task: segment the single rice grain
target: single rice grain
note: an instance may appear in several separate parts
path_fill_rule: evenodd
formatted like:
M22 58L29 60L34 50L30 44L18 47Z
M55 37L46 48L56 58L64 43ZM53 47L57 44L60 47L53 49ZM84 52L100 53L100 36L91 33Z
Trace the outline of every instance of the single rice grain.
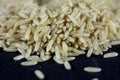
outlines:
M38 70L35 70L34 73L39 79L44 79L45 77L45 76L42 71Z
M119 54L115 52L111 52L109 53L105 53L103 56L103 58L111 58L119 56L117 55Z
M20 60L24 58L24 56L23 55L20 55L16 56L12 59L15 60Z
M84 71L92 73L101 72L102 69L98 67L86 67L85 66Z
M39 62L35 61L24 61L26 62L22 62L21 65L24 66L32 66L37 64Z
M71 70L71 66L69 62L67 60L66 62L65 60L64 65L67 70Z

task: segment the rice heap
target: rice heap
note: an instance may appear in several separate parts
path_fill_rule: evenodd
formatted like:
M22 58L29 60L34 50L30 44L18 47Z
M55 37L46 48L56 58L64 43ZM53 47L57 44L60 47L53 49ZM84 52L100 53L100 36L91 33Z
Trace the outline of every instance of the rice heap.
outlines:
M53 7L43 6L36 5L38 4L32 1L34 0L24 1L20 1L18 0L19 6L18 6L16 2L16 6L13 2L10 4L5 3L1 5L0 14L0 47L2 47L4 51L13 52L19 51L23 57L24 58L28 60L31 56L35 56L38 57L37 61L39 62L48 60L52 58L51 54L55 54L53 57L55 60L58 59L64 62L67 58L85 54L89 57L93 54L96 55L102 55L103 51L107 51L111 46L114 41L119 41L120 37L120 25L117 19L112 19L114 18L110 15L115 15L106 6L96 5L93 3L88 3L84 1L79 1L75 3L74 4L71 0L65 3L61 6L57 8ZM88 52L86 53L83 51L87 50ZM33 60L35 59L30 59Z
M43 62L53 58L57 63L62 64L66 63L65 66L67 65L67 69L71 69L68 62L75 59L75 56L84 55L84 54L88 57L89 57L93 54L94 55L103 55L103 51L107 51L112 45L116 45L120 44L120 13L119 15L120 10L119 10L111 4L105 3L96 5L95 3L87 2L84 0L72 1L70 0L63 3L58 6L57 5L59 2L54 5L50 7L50 5L44 5L40 6L35 2L32 0L8 0L10 1L5 0L1 0L0 7L0 46L4 51L13 52L19 51L20 55L14 58L14 60L19 60L24 58L29 61L25 63L26 62L20 63L23 65L35 65L39 62ZM87 51L87 53L84 52ZM108 0L111 1L113 0ZM119 0L114 0L117 1ZM8 3L5 2L7 1Z

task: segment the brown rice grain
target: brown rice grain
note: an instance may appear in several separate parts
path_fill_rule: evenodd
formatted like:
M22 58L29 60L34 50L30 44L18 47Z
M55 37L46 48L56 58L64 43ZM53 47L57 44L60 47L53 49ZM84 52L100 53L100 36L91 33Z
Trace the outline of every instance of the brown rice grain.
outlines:
M84 71L92 73L101 72L102 69L97 67L86 67L85 66Z
M38 70L35 70L34 73L38 78L43 80L45 77L45 76L42 71Z
M66 62L65 60L64 65L67 70L71 70L71 66L69 62L67 60Z
M24 56L23 55L20 55L16 56L12 59L16 60L20 60L24 58Z
M21 65L24 66L32 66L37 64L39 62L35 61L24 61L26 62L22 62Z
M105 58L111 58L119 56L118 55L118 53L114 52L109 52L111 53L106 53L102 56Z

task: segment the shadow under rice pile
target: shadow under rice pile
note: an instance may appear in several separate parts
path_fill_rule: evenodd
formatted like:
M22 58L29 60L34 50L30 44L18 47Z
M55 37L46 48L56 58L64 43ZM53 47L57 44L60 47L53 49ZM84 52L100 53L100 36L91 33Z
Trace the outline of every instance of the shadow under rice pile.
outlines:
M120 8L119 4L120 4L119 0L100 0L101 2L97 1L99 0L95 0L92 2L93 0L89 0L90 2L86 0L52 0L46 4L44 5L39 5L33 0L1 0L0 7L0 47L5 51L10 52L14 52L18 51L21 53L17 55L19 56L14 57L14 60L20 60L25 58L26 60L27 61L21 63L21 65L29 66L31 65L35 65L39 62L43 62L53 58L56 63L60 64L64 64L66 68L66 69L70 70L71 68L69 61L75 60L75 57L81 55L86 55L87 57L91 57L91 55L104 55L103 52L106 51L114 45L116 45L120 44ZM113 52L111 52L116 54L117 57L117 53ZM116 4L114 3L118 3L118 7ZM53 55L54 53L54 56L50 56ZM84 52L87 51L87 53ZM42 77L43 79L43 74Z

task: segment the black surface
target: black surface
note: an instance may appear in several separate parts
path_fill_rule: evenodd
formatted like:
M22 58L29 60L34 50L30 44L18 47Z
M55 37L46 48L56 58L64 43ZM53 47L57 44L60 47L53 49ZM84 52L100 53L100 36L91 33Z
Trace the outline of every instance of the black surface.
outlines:
M120 80L120 56L113 58L107 59L103 59L102 56L92 56L91 58L87 58L84 56L79 56L75 61L71 62L72 68L72 70L68 71L65 69L63 65L59 65L52 60L46 62L40 63L38 65L30 67L26 67L20 66L20 62L22 61L17 61L17 62L13 60L13 57L17 55L19 53L12 53L4 52L1 48L0 51L0 80L39 80L34 74L34 70L39 69L43 71L46 76L47 77L43 80L91 80L93 78L99 78L99 80ZM103 70L99 73L88 73L83 71L83 68L86 66L95 66L103 68L101 69ZM113 48L109 49L108 53L109 52L111 51L115 51L119 53L120 53L120 46L114 46Z

